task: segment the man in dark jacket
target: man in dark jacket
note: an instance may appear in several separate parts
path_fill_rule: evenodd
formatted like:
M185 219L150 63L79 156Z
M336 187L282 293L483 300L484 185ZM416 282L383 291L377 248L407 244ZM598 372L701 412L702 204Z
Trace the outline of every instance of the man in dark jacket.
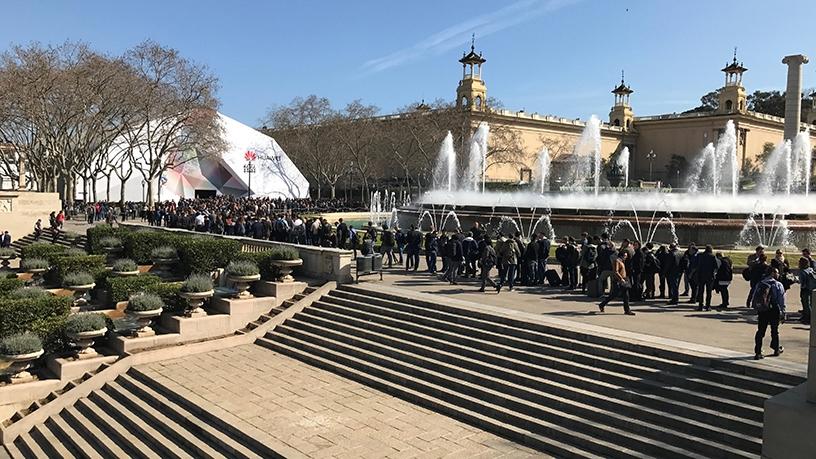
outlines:
M653 252L653 244L648 241L643 250L644 265L643 274L643 281L645 285L645 291L643 297L646 299L653 299L655 296L655 275L659 273L661 265L657 258Z
M679 287L680 277L683 272L683 255L678 249L676 244L670 244L666 259L666 274L668 287L669 305L677 305L679 302Z
M414 225L410 225L410 230L407 236L407 251L406 272L413 266L413 271L417 271L419 262L420 248L422 236L420 232L416 230Z
M337 235L337 240L338 248L342 249L346 249L346 242L349 237L349 230L347 225L344 221L343 218L339 218L338 225L336 229Z
M658 298L666 298L666 294L667 276L669 260L669 252L667 246L661 244L655 255L659 265L659 270L658 274L659 280L659 294Z
M436 274L436 263L438 252L438 241L436 229L425 234L425 247L426 263L428 268L427 271L431 274ZM410 251L409 256L410 258Z
M464 259L463 248L460 238L461 234L453 234L448 241L446 253L449 258L448 269L443 279L447 279L452 286L457 284L456 280L459 273L459 269Z
M534 285L537 279L538 259L538 246L537 235L533 234L530 242L528 243L523 255L525 268L523 281L525 285Z
M719 267L717 258L714 256L712 245L706 245L704 252L697 255L697 267L696 271L697 279L697 293L698 311L702 311L704 306L703 303L703 295L705 290L705 310L710 311L712 295L715 283L717 271Z
M630 267L631 279L631 286L630 295L632 300L637 301L642 300L642 291L643 273L645 262L641 244L639 241L634 241L632 246L633 252Z
M547 270L547 262L549 257L550 247L551 246L550 241L547 237L542 234L541 235L537 242L538 259L537 276L536 283L540 285L544 284L545 278L545 274Z

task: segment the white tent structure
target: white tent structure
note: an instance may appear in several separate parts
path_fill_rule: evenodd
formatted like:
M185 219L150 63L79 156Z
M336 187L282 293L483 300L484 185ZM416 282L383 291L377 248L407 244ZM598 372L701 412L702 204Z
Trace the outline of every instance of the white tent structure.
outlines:
M310 184L274 139L245 124L219 113L218 117L222 125L226 149L219 156L203 159L193 159L169 171L165 171L158 180L161 185L153 187L156 200L171 200L218 195L248 196L251 181L251 195L257 197L307 198ZM125 183L125 201L146 201L146 185L140 172L136 169ZM115 202L120 196L121 184L116 175L111 175L110 196ZM245 172L247 152L256 158L253 162L255 172L251 174ZM103 199L106 193L98 191L108 189L104 176L97 184L98 198Z

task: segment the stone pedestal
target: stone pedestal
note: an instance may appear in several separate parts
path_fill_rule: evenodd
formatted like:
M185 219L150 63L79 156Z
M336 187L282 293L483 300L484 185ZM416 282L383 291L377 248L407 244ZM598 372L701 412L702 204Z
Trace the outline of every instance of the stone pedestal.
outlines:
M275 306L279 305L284 301L291 298L295 295L303 292L308 285L304 282L297 281L291 282L284 282L266 281L262 280L255 283L254 287L257 295L262 296L271 296L276 298Z
M94 371L107 362L109 364L117 360L118 356L95 355L97 356L79 359L75 358L57 358L51 357L46 360L46 367L62 381L64 382L77 379L86 373Z
M816 404L807 402L806 397L806 382L796 387L771 398L765 402L762 457L769 459L812 459L816 450Z
M160 322L162 327L171 333L179 333L179 342L183 342L210 338L227 335L233 333L233 329L230 326L230 316L223 314L214 314L201 317L184 317L165 315L161 316Z
M267 313L277 305L276 297L258 297L242 299L220 297L216 297L211 300L211 309L228 315L230 327L233 331L243 328L250 322L257 320L261 315Z
M145 337L131 337L117 336L109 342L109 347L118 354L131 353L141 350L157 347L163 347L178 344L181 340L181 335L176 332Z

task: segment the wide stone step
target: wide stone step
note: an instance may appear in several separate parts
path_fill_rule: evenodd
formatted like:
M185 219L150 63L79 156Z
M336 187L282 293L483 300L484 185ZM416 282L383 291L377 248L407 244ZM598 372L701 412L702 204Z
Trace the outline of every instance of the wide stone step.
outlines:
M103 457L128 457L129 453L122 449L119 443L115 442L90 419L89 419L75 407L68 407L62 411L58 417L63 418L68 426L84 439L92 446L93 450L89 450L89 453L93 452L99 454Z
M554 368L583 376L643 390L674 400L707 407L758 422L762 422L762 407L759 401L752 405L691 389L670 384L660 380L661 371L613 361L552 346L538 344L494 333L371 305L328 297L324 297L320 302L316 302L312 307L327 308L365 320L373 320L390 325L394 323L407 325L407 329L468 346L474 346L484 351L494 352L539 365ZM400 321L389 323L383 318Z
M383 368L327 350L314 347L308 343L272 332L265 338L259 338L256 343L270 349L377 389L410 402L433 410L524 445L564 458L607 458L617 454L621 457L644 457L636 452L591 438L552 424L551 435L545 436L509 423L512 416L508 415L502 416L503 412L500 408L495 408L490 417L473 408L479 408L481 401L462 396L453 396L445 388L433 386L404 375L396 375ZM577 443L584 442L604 451L600 454L557 439L560 432ZM414 389L415 384L424 387L424 391Z
M543 404L536 403L480 385L477 381L462 379L446 375L440 368L427 369L408 361L412 357L405 354L401 355L402 359L395 358L388 354L399 354L399 351L378 353L374 351L377 347L358 339L352 344L347 344L337 340L327 331L312 333L284 325L276 328L276 333L308 342L314 346L326 349L376 365L401 375L406 375L429 384L446 388L457 395L470 397L520 417L527 417L534 420L558 425L583 434L635 450L662 457L705 457L658 440L644 436L639 432L627 431L608 423L604 424L585 418L589 410L577 415L561 410L562 406L554 406L555 398L551 398ZM533 425L516 424L536 432L537 427ZM460 370L457 376L463 376L466 372Z
M671 360L685 364L684 368L688 371L697 372L706 377L720 378L723 373L728 373L727 378L731 375L743 375L753 377L744 380L750 384L747 389L755 390L764 383L771 389L775 386L779 392L768 390L768 395L774 395L789 388L802 383L805 377L758 365L748 365L723 359L706 359L677 350L660 347L650 346L641 342L632 342L610 337L562 328L538 322L528 322L515 317L462 307L458 307L438 302L431 302L422 298L412 297L381 289L375 289L347 283L331 293L347 292L366 297L390 301L393 307L410 306L427 311L444 312L457 317L479 319L489 324L498 324L537 332L554 337L570 338L574 344L590 344L628 352L629 356L636 358L651 356ZM712 373L709 369L717 370Z
M131 429L127 428L121 424L118 418L118 413L114 413L116 419L108 412L107 407L103 407L98 405L89 399L79 399L74 406L95 427L101 430L101 435L100 440L110 442L125 451L126 457L149 457L146 453L152 451L152 448L143 442L139 437L143 435L139 428L135 429L136 435ZM71 425L77 430L77 425Z
M252 447L244 444L227 434L230 429L221 429L199 418L174 400L155 390L129 373L119 377L116 381L134 400L141 401L146 405L143 409L148 411L154 415L164 415L167 419L167 424L176 426L175 432L184 432L187 437L193 437L200 440L198 447L209 451L208 455L214 456L257 458L275 455L274 451L264 448Z
M723 428L727 421L716 413L710 413L709 424L684 417L673 405L668 412L654 409L626 400L629 390L614 386L605 391L600 383L584 389L571 384L564 384L536 376L527 365L521 362L502 362L498 366L492 363L503 358L476 351L468 353L468 348L410 333L404 333L394 328L378 326L370 322L359 321L353 325L349 325L340 317L320 317L312 314L317 311L310 309L298 315L286 324L297 328L303 322L319 327L306 331L332 330L331 338L351 343L353 336L374 342L389 349L395 349L433 359L434 363L426 368L441 367L446 374L455 375L459 367L475 373L468 380L479 379L483 375L496 379L486 382L489 387L503 391L510 387L510 392L520 397L539 401L552 395L574 403L587 405L611 412L608 416L626 415L630 418L646 421L662 429L669 428L699 437L703 440L730 445L744 450L758 453L761 449L761 429L753 429L754 436L734 432L732 428L739 428L740 424L728 424L728 428ZM410 359L411 363L423 365L422 359ZM546 403L561 404L561 399ZM571 406L567 405L562 409L570 410ZM536 394L540 391L545 392L543 396ZM692 437L684 440L698 441ZM455 366L452 371L446 366ZM595 415L594 411L587 416ZM515 384L522 388L514 388Z

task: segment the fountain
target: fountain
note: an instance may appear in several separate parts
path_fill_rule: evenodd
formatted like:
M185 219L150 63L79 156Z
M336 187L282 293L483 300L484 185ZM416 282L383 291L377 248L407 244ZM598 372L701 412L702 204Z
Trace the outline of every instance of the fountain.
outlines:
M593 116L587 122L573 150L574 166L562 174L564 186L552 192L550 152L544 147L539 153L534 183L525 189L514 191L486 191L475 193L480 187L484 190L484 163L488 130L487 125L480 125L471 141L470 160L461 187L457 187L456 162L452 136L447 135L440 149L433 190L426 192L414 204L400 208L400 217L418 218L417 223L443 230L455 220L457 227L470 227L476 220L491 231L500 228L517 231L527 238L542 230L542 225L549 225L549 234L554 237L556 225L560 234L577 235L584 231L598 234L605 228L612 233L631 230L631 237L644 241L707 243L732 246L747 236L776 244L783 242L805 245L816 224L809 216L816 215L816 201L804 199L810 180L809 133L802 133L791 142L781 143L769 157L756 190L740 192L740 165L738 161L735 124L730 121L723 124L722 135L702 149L690 166L686 183L687 193L669 189L630 189L629 164L633 153L624 147L613 164L622 174L622 188L601 188L600 120ZM647 222L638 216L651 214ZM763 214L777 218L761 218Z
M488 140L489 134L489 125L485 122L481 122L473 136L471 138L469 146L469 157L468 170L464 189L485 192L484 187L487 163Z
M763 213L759 214L752 213L748 217L742 229L739 234L739 245L744 246L752 246L758 244L768 247L791 247L790 240L791 232L784 214L779 214L775 213L770 216L771 221L768 225L766 214ZM757 224L757 218L761 220L761 224Z
M446 189L453 192L456 188L456 156L453 144L453 137L449 130L441 145L434 175L434 183L435 189Z
M539 168L535 183L536 183L536 188L539 189L541 194L544 194L545 192L550 190L550 170L551 160L548 148L543 146L539 154L538 160Z

